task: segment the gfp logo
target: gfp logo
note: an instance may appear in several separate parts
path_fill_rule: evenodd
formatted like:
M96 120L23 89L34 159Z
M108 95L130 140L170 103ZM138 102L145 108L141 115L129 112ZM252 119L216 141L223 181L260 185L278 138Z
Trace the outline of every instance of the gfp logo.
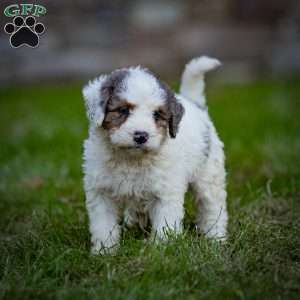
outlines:
M45 26L41 22L37 22L35 18L46 14L46 8L40 5L28 4L14 4L6 7L3 14L7 17L13 18L13 21L8 23L4 26L4 31L10 35L10 43L13 48L18 48L24 45L34 48L39 45L39 36L45 32Z

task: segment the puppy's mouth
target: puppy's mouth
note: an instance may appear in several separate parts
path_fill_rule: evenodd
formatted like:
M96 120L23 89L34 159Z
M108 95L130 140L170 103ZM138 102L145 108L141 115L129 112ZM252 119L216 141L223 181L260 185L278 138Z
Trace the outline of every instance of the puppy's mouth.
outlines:
M148 149L147 145L142 145L137 144L133 145L129 145L123 146L118 147L124 150L135 151L135 150L138 151L142 151L147 152L149 151L149 147Z
M128 152L128 154L146 154L154 152L154 149L152 149L148 146L145 144L139 145L141 144L134 144L132 145L114 145L115 147L113 148L120 150Z
M145 145L136 144L132 146L133 147L131 148L138 149L142 150L147 148L147 146Z

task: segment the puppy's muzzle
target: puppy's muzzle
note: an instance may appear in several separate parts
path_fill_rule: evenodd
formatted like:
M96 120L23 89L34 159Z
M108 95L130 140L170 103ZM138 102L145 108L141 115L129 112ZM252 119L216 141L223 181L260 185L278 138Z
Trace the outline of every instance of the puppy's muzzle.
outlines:
M143 131L136 131L135 133L134 131L133 139L136 144L141 145L145 144L148 140L149 138L149 134L147 132Z

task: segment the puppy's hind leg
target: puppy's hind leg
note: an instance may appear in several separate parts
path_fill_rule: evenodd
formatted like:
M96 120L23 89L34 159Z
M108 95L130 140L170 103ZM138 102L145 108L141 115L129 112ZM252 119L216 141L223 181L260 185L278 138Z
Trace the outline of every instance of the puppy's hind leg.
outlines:
M214 159L210 159L207 163L205 170L200 174L197 180L192 183L193 190L195 194L196 204L198 210L196 223L199 231L209 238L214 238L218 240L226 240L227 223L228 219L226 201L227 192L226 194L225 172L223 160Z
M130 207L126 207L124 210L123 214L124 216L124 225L129 228L133 227L134 225L138 224L138 220L136 212L131 208Z

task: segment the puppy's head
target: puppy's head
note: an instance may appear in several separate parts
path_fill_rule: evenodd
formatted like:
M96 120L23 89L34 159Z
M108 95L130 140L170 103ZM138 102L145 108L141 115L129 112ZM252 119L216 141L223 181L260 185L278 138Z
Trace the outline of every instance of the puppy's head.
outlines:
M111 144L116 147L131 149L137 149L149 151L157 151L160 147L165 139L169 137L175 138L179 128L179 124L184 113L184 109L170 89L147 70L140 67L124 69L117 70L108 75L102 76L92 82L83 89L83 94L85 99L89 120L95 126L102 127L108 134Z

